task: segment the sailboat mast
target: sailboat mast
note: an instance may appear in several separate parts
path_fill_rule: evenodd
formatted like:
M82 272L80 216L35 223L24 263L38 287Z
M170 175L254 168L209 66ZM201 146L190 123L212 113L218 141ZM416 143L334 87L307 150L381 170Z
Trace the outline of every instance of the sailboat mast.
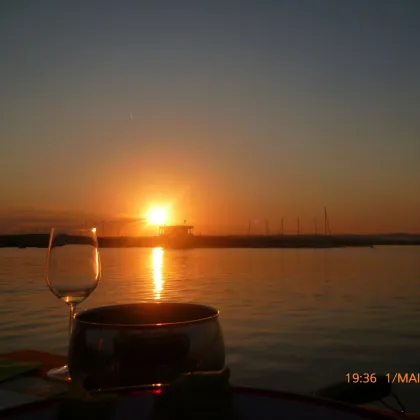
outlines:
M324 208L324 224L325 236L330 235L331 235L331 233L329 223L327 212L327 210L325 206Z

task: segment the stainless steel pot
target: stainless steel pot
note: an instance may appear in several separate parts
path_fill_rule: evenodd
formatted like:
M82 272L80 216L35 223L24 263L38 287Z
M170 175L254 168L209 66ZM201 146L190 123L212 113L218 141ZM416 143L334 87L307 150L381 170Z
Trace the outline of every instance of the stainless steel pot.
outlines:
M91 390L108 388L170 383L183 373L201 371L217 371L225 368L225 353L223 336L219 321L219 311L212 307L196 304L159 302L161 303L142 303L108 306L90 309L81 312L75 317L69 349L69 371L73 380L82 380L86 389Z

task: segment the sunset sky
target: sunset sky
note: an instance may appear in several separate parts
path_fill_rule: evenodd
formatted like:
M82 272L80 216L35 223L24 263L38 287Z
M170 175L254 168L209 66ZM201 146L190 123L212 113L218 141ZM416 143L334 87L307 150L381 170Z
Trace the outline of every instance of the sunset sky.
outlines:
M62 210L75 215L87 213L107 218L145 214L152 206L171 206L169 222L182 223L185 219L203 232L246 232L249 219L269 219L271 231L277 231L284 216L286 230L294 230L299 215L302 231L312 231L314 216L322 223L323 207L327 206L332 232L420 232L420 2L416 0L396 0L184 1L99 0L95 1L8 1L0 4L0 211L4 225L13 212L36 214L51 219Z

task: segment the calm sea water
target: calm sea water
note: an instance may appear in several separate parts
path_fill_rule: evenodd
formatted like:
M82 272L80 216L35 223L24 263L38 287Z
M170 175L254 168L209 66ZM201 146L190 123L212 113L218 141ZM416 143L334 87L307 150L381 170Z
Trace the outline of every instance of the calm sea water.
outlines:
M366 248L314 250L280 249L208 249L182 250L130 249L101 249L103 276L98 288L81 307L145 300L193 301L213 305L220 309L227 350L228 363L232 369L234 383L251 386L305 392L345 379L347 372L420 372L420 247L381 247L374 249ZM28 348L65 353L68 340L68 308L47 290L44 278L45 249L0 249L0 353L17 349ZM405 384L394 387L409 410L420 411L420 384Z

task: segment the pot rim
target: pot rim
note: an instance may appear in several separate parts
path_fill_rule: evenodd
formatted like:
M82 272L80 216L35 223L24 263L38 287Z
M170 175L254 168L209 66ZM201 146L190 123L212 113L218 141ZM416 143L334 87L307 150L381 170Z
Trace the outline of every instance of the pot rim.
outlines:
M159 327L178 326L200 323L214 319L219 318L220 311L212 306L197 303L183 302L174 302L170 301L160 302L141 301L134 303L124 303L120 304L104 305L92 308L88 308L77 312L73 321L76 323L104 328L134 328L139 329L143 328L147 329ZM145 324L133 324L105 323L99 322L87 321L79 318L79 316L89 312L93 312L104 309L110 309L120 307L126 308L139 306L144 304L149 305L159 305L186 306L206 309L214 312L212 315L184 321L168 322Z

